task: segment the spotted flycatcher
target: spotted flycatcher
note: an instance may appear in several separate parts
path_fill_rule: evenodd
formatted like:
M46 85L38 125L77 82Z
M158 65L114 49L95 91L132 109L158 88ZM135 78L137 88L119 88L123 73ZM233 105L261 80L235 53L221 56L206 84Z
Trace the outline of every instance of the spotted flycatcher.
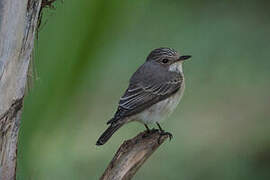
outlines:
M174 110L180 101L185 87L183 69L182 67L183 61L188 59L192 56L187 55L182 56L172 48L159 48L152 51L148 56L144 64L140 66L136 72L132 76L130 80L129 85L123 96L120 99L117 111L112 119L107 122L109 126L97 141L96 145L104 145L109 139L120 127L129 122L136 121L143 123L149 133L148 124L153 123L157 124L161 134L169 134L171 139L171 133L165 132L161 127L159 123L162 120L166 119Z

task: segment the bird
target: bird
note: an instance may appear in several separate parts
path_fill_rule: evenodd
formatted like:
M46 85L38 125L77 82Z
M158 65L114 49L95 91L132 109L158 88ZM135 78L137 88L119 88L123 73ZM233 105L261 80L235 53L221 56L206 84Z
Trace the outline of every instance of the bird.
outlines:
M109 126L97 140L96 145L104 145L119 128L128 123L134 121L144 124L147 132L150 132L148 125L154 123L158 126L158 130L162 136L163 135L168 134L171 140L172 134L163 130L160 124L160 122L168 118L173 112L180 101L184 91L185 87L183 68L183 62L186 60L191 58L191 55L182 55L172 48L163 47L152 50L147 57L145 62L140 66L130 78L128 87L123 95L120 99L117 110L112 119L107 122Z

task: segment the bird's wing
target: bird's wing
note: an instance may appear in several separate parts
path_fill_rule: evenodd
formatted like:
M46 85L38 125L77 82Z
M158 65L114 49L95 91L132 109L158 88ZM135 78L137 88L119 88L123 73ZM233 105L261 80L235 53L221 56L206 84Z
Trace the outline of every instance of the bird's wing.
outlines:
M113 119L112 119L107 123L113 123L124 118L138 113L155 104L160 101L164 100L176 92L181 86L183 81L183 77L177 74L177 75L172 72L168 72L165 79L160 80L154 79L155 77L151 77L147 81L143 80L139 81L131 82L128 88L124 94L120 99L118 108ZM148 78L150 77L145 77Z

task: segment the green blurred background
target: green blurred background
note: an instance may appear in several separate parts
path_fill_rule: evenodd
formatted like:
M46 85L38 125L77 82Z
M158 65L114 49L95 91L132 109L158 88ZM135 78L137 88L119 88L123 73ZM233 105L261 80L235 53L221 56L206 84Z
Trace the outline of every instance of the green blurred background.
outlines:
M135 180L153 179L158 180L165 179L208 180L270 179L270 58L270 1L240 0L203 0L146 0L142 1L120 0L111 1L103 0L66 0L62 3L57 1L55 10L46 10L38 39L35 44L34 59L34 85L26 97L20 133L17 176L19 180L53 180L98 179L122 142L145 129L140 123L130 123L119 130L107 144L101 147L95 146L96 140L106 127L106 123L114 114L118 101L128 84L129 77L144 61L150 50L159 47L172 47L184 54L191 54L193 57L191 61L185 63L186 89L183 99L176 111L163 125L164 129L173 133L174 139L170 142L166 142L143 166L135 176Z

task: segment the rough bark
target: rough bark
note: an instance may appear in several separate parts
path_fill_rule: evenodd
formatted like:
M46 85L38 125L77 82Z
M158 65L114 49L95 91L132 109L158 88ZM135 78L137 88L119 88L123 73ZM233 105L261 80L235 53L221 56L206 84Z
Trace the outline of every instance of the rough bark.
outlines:
M27 79L27 74L33 48L36 28L38 23L38 18L41 6L41 0L0 0L0 180L12 180L16 179L16 163L18 135L22 109L23 100Z
M168 137L168 135L159 136L161 135L158 131L152 130L150 134L146 133L148 132L143 132L139 134L135 137L131 139L124 142L120 147L112 160L105 171L100 179L101 180L130 180L144 163L152 154Z

